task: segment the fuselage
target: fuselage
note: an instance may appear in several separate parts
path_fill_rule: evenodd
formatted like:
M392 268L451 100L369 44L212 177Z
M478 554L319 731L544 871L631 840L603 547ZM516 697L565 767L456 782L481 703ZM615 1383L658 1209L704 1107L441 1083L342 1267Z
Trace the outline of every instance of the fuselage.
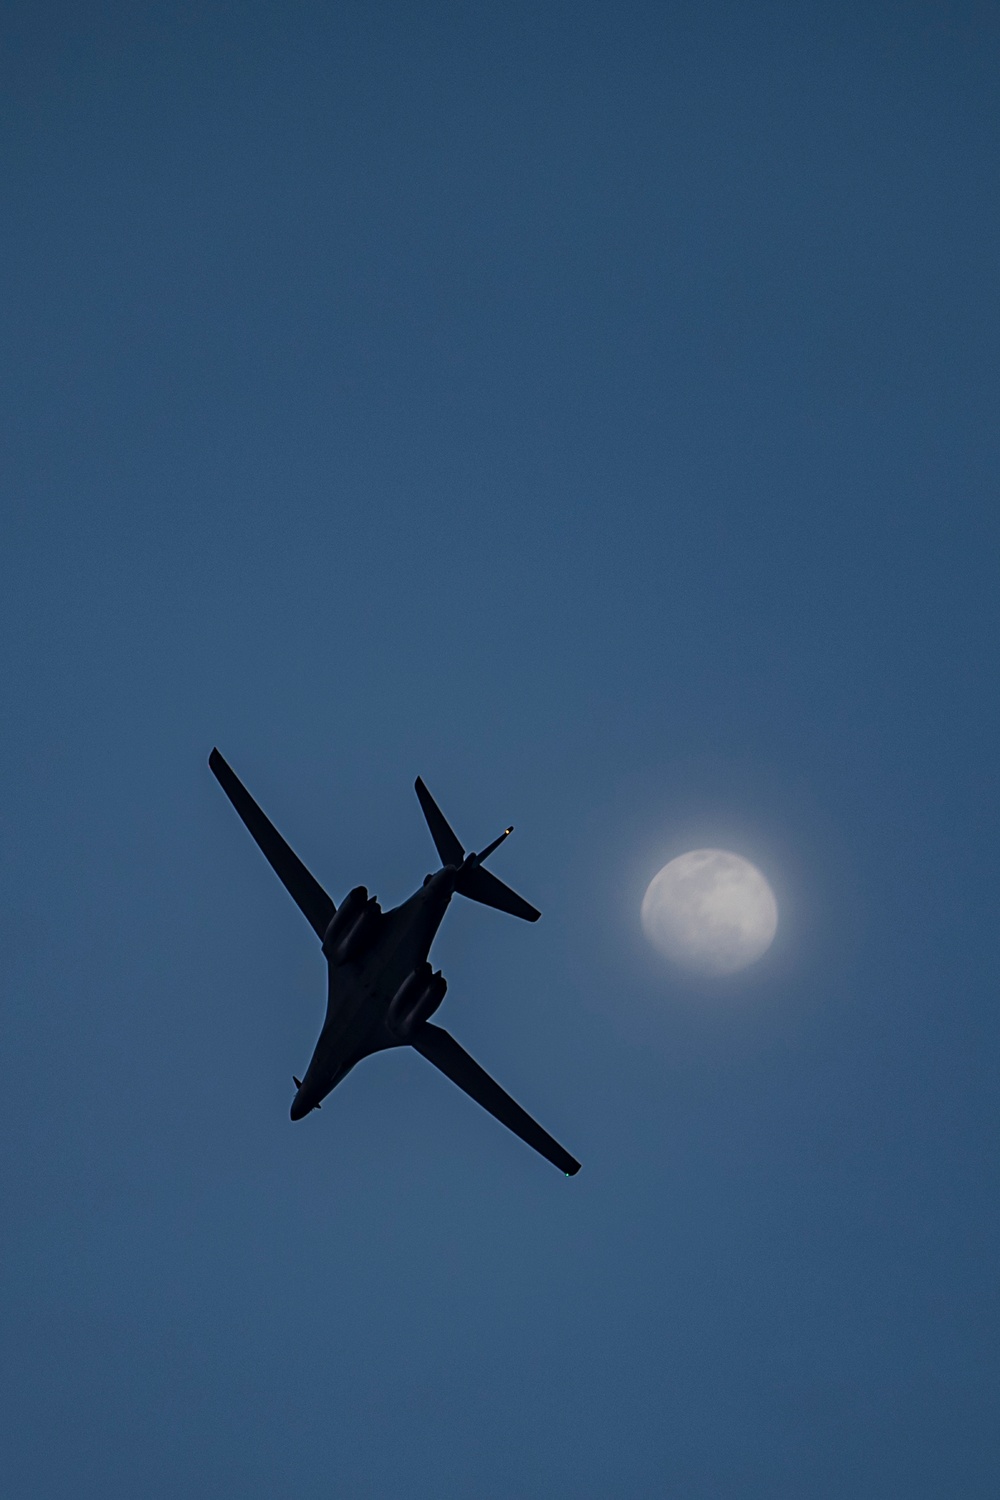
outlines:
M291 1119L301 1119L319 1104L361 1058L407 1042L387 1023L391 1004L403 984L426 960L453 894L458 871L451 865L426 878L424 885L401 905L382 914L377 932L369 947L355 959L338 962L335 951L324 950L328 964L328 1005L324 1025L310 1062L291 1106Z

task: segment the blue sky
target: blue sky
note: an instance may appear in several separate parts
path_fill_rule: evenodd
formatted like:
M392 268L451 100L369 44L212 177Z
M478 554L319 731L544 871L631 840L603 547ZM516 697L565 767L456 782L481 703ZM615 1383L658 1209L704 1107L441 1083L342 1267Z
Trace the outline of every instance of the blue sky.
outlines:
M996 14L977 4L773 5L63 6L9 5L3 30L4 420L2 568L4 1080L3 1468L19 1497L346 1496L883 1500L994 1496L997 1469L996 700L998 127ZM372 1059L303 1125L286 1116L323 1012L319 947L226 804L205 763L216 742L336 900L362 880L388 905L406 896L434 863L411 783L421 773L470 847L516 824L495 868L545 913L536 928L457 902L433 952L450 980L442 1021L584 1164L568 1183L410 1054ZM753 970L721 985L672 973L643 943L637 913L645 883L671 855L704 844L737 849L766 871L783 913L776 945Z

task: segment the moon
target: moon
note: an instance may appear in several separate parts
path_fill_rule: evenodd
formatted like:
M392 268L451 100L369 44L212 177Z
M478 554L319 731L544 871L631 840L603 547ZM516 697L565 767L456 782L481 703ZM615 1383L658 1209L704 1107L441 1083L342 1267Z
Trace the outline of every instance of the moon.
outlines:
M663 867L648 885L641 907L641 923L648 940L678 966L704 975L721 976L737 972L759 959L771 945L777 929L778 911L773 891L764 876L751 862L737 854L717 849L699 849L679 856Z

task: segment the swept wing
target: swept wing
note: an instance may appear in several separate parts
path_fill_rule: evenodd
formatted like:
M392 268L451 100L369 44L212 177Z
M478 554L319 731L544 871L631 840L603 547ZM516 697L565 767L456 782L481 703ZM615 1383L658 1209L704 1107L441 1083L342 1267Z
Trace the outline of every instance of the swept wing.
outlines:
M334 903L272 824L217 749L213 749L209 758L209 765L244 823L276 873L321 940L336 910Z
M447 1031L428 1022L418 1028L411 1041L416 1050L497 1119L569 1177L580 1170L580 1164L519 1106L460 1045Z

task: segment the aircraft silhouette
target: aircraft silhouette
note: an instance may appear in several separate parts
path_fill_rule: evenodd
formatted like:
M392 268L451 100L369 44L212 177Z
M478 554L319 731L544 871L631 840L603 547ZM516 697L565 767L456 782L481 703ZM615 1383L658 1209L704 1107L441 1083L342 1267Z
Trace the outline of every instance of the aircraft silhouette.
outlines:
M414 787L443 866L426 877L422 887L398 907L384 913L364 885L352 889L338 909L268 819L219 752L213 748L208 763L257 844L320 939L328 965L328 1006L324 1025L303 1080L293 1079L297 1090L289 1113L293 1122L312 1112L360 1059L389 1048L410 1045L503 1124L567 1175L575 1174L581 1165L526 1113L446 1031L428 1021L445 996L447 981L427 962L430 948L454 892L529 921L536 921L541 913L482 866L513 830L511 826L479 854L467 854L419 776Z

